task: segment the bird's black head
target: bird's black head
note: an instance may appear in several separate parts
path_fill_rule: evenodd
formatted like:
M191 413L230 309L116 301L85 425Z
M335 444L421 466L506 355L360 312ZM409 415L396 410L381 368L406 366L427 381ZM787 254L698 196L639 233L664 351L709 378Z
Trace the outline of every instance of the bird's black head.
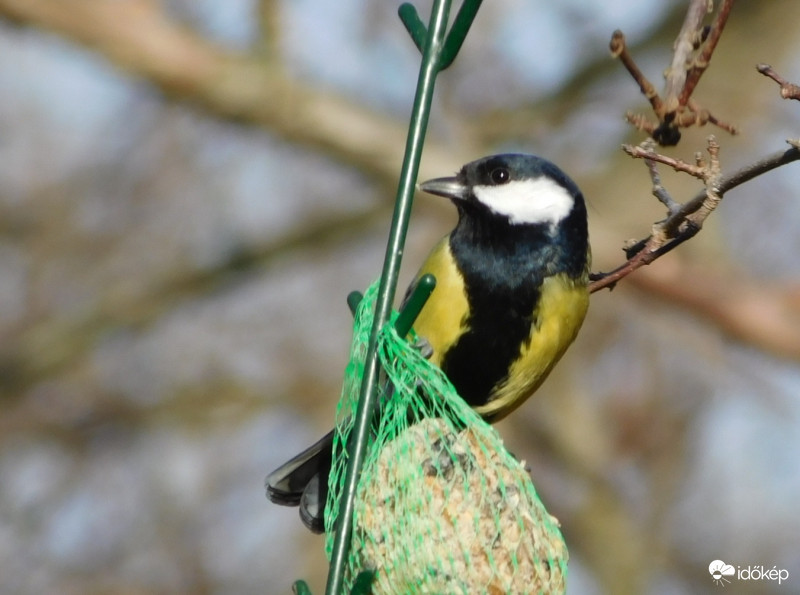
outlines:
M554 164L537 156L525 154L501 154L483 158L464 165L456 176L429 180L419 185L420 189L426 192L450 198L465 216L498 218L506 221L511 225L545 225L555 229L576 210L580 211L585 220L585 207L583 197L576 184Z
M439 178L421 183L418 188L426 192L450 198L459 210L459 223L450 236L451 248L464 265L469 260L488 263L487 267L525 262L550 274L561 271L567 272L572 278L583 278L587 273L589 248L586 206L581 192L575 183L553 163L536 156L525 154L501 154L487 157L465 164L455 177Z

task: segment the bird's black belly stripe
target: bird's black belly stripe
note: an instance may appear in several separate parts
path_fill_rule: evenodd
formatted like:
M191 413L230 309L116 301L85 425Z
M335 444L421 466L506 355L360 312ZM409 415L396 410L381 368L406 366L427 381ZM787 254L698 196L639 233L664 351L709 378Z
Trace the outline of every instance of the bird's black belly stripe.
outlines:
M489 400L493 388L506 379L510 365L519 355L521 346L529 339L532 321L530 313L526 317L522 312L532 312L539 292L532 291L524 303L512 304L501 295L483 296L468 294L471 308L489 308L480 315L473 316L468 319L469 329L448 352L442 364L442 368L462 398L472 407L483 405Z
M465 322L468 329L444 357L441 367L464 400L473 407L482 405L491 400L493 389L507 378L510 365L520 354L521 346L530 340L531 330L547 263L553 259L555 252L543 229L505 230L498 236L497 230L486 233L459 226L450 237L451 249L464 277L470 314ZM481 240L489 237L494 238L490 244ZM497 242L497 237L503 237L503 242ZM525 237L514 237L523 232Z

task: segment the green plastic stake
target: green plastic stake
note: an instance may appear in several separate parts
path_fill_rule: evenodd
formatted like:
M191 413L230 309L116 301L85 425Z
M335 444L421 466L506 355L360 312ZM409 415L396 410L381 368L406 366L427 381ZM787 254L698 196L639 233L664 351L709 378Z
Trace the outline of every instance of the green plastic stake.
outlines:
M352 315L355 316L357 309L359 304L363 298L363 294L358 291L353 291L347 295L347 304L350 310Z
M403 308L395 321L395 328L399 336L404 337L409 333L417 317L436 286L436 280L434 276L430 274L426 274L421 277L411 292ZM358 306L363 298L363 294L357 291L354 291L347 295L347 303L351 313L355 316Z
M417 10L412 4L404 3L398 8L398 15L406 28L416 46L421 53L424 53L424 48L427 37L427 29L419 17Z
M403 308L395 321L395 329L400 337L405 337L410 331L414 322L436 286L436 280L434 276L430 274L426 274L421 277L410 294Z
M408 15L416 15L416 10L405 5L400 8L400 16L423 54L394 211L377 298L375 315L370 337L354 426L348 444L348 461L343 492L338 515L326 590L326 595L339 595L342 591L346 562L352 531L355 497L359 474L365 457L369 438L369 428L378 396L379 364L377 350L377 338L381 329L388 319L394 298L423 144L428 121L436 76L443 67L443 55L451 63L462 44L480 3L475 0L465 0L469 8L463 6L458 19L459 27L449 35L449 50L445 53L445 38L451 0L435 0L428 27L421 26L417 15L416 21ZM424 44L420 43L423 28L426 33Z
M446 69L451 65L458 53L481 4L483 0L465 0L461 6L445 41L439 61L439 71ZM399 9L398 13L400 18L420 52L424 52L424 46L427 39L427 30L419 17L415 7L405 2Z
M468 32L482 2L482 0L465 0L461 6L458 13L448 34L440 59L439 70L443 70L447 68L452 64L461 48Z

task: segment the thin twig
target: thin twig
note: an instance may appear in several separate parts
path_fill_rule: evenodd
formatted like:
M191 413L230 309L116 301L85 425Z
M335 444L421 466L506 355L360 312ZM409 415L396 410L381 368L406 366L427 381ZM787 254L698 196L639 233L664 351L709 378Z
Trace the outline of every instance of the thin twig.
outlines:
M632 157L644 159L648 161L661 163L670 167L676 171L685 173L702 180L704 176L703 168L697 165L693 165L681 160L657 153L651 148L649 149L645 146L639 145L635 146L623 143L622 147L625 152Z
M721 168L719 160L719 154L720 146L715 137L711 136L708 140L708 145L707 149L710 159L708 165L704 168L706 172L706 176L704 180L706 186L705 199L701 202L701 206L694 212L686 216L686 221L692 226L697 227L698 231L702 226L704 221L719 204L722 199L719 189L719 181L721 177ZM675 231L683 224L681 223L676 223Z
M723 0L711 26L704 27L703 22L707 14L713 12L713 0L691 0L682 26L674 45L672 61L665 73L665 83L663 95L659 95L655 88L638 67L627 48L624 35L620 30L615 31L609 45L613 56L618 57L639 86L642 93L649 101L657 120L656 124L641 115L627 113L626 120L637 128L650 134L661 146L677 145L681 137L680 129L692 126L702 126L709 122L732 134L738 134L738 128L719 119L693 101L691 97L703 73L708 67L733 5L733 0Z
M626 121L632 125L637 129L645 132L652 136L655 130L659 125L650 121L642 114L638 114L628 111L625 117Z
M723 0L706 39L702 44L701 49L689 68L686 76L686 80L678 100L680 105L686 105L702 75L708 67L712 56L726 23L733 4L733 0ZM709 6L713 6L711 2L708 2ZM705 0L696 0L702 2Z
M635 270L652 262L672 250L698 233L703 221L727 192L757 177L784 165L800 160L800 148L792 145L792 148L771 154L726 176L719 175L710 192L708 187L681 205L680 209L663 221L654 225L650 236L637 242L627 250L628 260L611 272L593 274L589 291L594 292L606 288L612 288L620 280ZM714 170L718 171L718 158L713 155L714 148L709 144L711 156L709 167L712 177L716 177ZM709 211L695 217L691 215L701 210ZM670 237L664 237L665 232L676 230Z
M733 135L739 134L739 129L734 125L718 119L706 109L698 105L693 99L689 99L686 104L690 111L684 115L694 115L696 120L687 122L684 127L695 125L702 126L709 122Z
M665 74L664 101L666 113L676 113L685 102L681 103L679 99L685 88L687 77L687 68L692 62L692 55L698 47L698 36L703 26L703 22L711 7L708 0L692 0L689 6L680 31L674 45L672 62Z
M800 86L789 82L776 72L770 65L762 63L756 66L758 72L772 79L780 85L780 94L783 99L789 99L800 100Z
M674 214L680 207L680 203L675 201L662 184L660 176L654 160L645 158L645 163L647 164L653 187L653 194L660 202L666 206L670 215Z
M613 57L619 58L632 77L638 84L642 93L650 102L654 111L659 114L663 110L662 102L654 86L641 71L636 64L629 52L627 48L625 37L621 30L615 30L609 44L609 48Z

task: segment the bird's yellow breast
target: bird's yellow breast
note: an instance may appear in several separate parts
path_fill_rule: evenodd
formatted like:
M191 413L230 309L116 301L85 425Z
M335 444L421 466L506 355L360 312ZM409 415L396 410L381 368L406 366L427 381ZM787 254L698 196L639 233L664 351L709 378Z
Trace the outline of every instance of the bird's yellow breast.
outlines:
M521 343L518 355L511 363L507 378L492 389L485 404L475 408L478 413L494 423L512 411L528 398L545 379L553 367L576 337L588 309L589 297L586 278L575 280L562 272L544 279L540 291L540 298L533 313L533 324L527 341ZM431 362L440 367L446 354L468 329L469 302L463 278L452 256L447 236L434 248L418 275L429 273L436 277L436 287L414 324L415 333L427 340L433 349ZM504 329L498 328L497 332L502 333Z
M475 408L478 413L494 422L509 414L526 400L541 384L575 338L585 317L589 302L588 287L584 281L575 281L563 273L546 278L542 284L541 295L535 315L537 323L532 326L529 341L521 346L520 355L512 365L507 380L496 387L488 404Z
M433 349L430 362L441 367L443 355L451 348L466 329L466 322L469 306L463 277L457 268L449 246L449 237L445 236L434 248L418 274L418 278L425 274L432 274L436 279L436 287L414 323L414 329L417 334L428 341Z

